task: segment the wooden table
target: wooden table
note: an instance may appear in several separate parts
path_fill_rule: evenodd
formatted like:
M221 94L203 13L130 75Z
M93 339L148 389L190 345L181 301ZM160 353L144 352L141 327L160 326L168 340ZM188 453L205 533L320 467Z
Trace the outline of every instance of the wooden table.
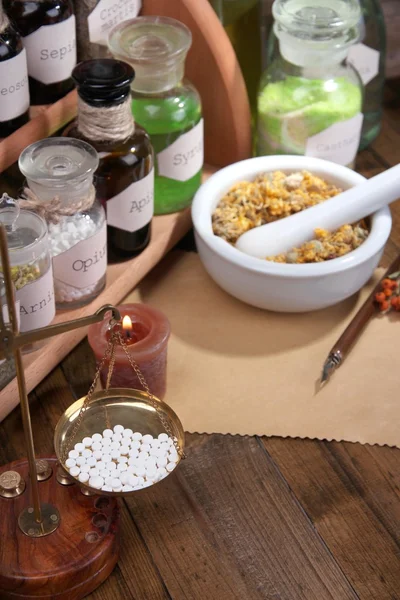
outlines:
M187 435L188 458L174 474L161 484L138 493L135 498L122 502L122 545L120 561L108 581L89 597L94 600L148 600L165 599L210 600L257 599L280 600L400 600L400 451L392 448L309 440L211 435ZM86 394L94 372L94 362L86 340L71 353L30 396L37 455L51 455L53 430L60 415L73 399ZM371 148L360 154L358 169L369 177L400 161L400 82L392 82L386 91L386 108L381 135ZM0 426L0 465L24 456L24 443L19 410L15 410ZM393 206L394 227L384 258L385 266L400 250L400 202ZM398 335L398 328L394 326L393 335ZM382 394L385 389L382 372Z

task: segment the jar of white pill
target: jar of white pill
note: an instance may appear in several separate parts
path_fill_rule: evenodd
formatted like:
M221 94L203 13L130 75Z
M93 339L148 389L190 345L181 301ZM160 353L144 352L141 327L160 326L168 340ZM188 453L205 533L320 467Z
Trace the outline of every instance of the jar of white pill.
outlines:
M45 218L47 222L53 265L55 297L57 309L75 308L91 302L105 288L107 261L107 234L105 212L102 206L95 198L95 191L93 185L93 176L99 161L96 150L88 143L70 138L61 137L41 140L27 147L19 157L19 168L28 181L21 202L22 207L36 212Z

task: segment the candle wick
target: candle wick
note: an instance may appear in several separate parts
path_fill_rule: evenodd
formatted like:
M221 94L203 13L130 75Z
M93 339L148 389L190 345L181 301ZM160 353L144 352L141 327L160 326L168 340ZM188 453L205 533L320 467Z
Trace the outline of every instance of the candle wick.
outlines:
M130 339L131 339L131 334L130 330L126 330L127 338Z

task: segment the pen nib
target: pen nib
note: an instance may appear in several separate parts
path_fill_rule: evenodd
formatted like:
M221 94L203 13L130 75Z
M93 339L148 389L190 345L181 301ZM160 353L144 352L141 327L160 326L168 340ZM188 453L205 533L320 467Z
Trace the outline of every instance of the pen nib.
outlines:
M321 386L328 382L332 373L341 363L342 358L341 358L340 354L330 354L324 364L321 378L320 383Z

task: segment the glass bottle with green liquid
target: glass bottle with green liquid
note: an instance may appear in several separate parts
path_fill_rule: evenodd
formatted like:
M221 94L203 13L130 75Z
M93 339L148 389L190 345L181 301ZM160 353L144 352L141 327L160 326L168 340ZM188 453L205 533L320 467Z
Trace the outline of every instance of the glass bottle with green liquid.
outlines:
M111 33L109 39L109 48L114 56L132 65L137 75L132 83L132 108L136 122L146 129L150 136L155 154L155 214L165 214L181 210L190 205L193 197L201 183L203 160L203 123L200 97L194 86L184 78L184 68L186 55L191 45L191 32L185 25L174 19L163 17L140 17L120 23Z

